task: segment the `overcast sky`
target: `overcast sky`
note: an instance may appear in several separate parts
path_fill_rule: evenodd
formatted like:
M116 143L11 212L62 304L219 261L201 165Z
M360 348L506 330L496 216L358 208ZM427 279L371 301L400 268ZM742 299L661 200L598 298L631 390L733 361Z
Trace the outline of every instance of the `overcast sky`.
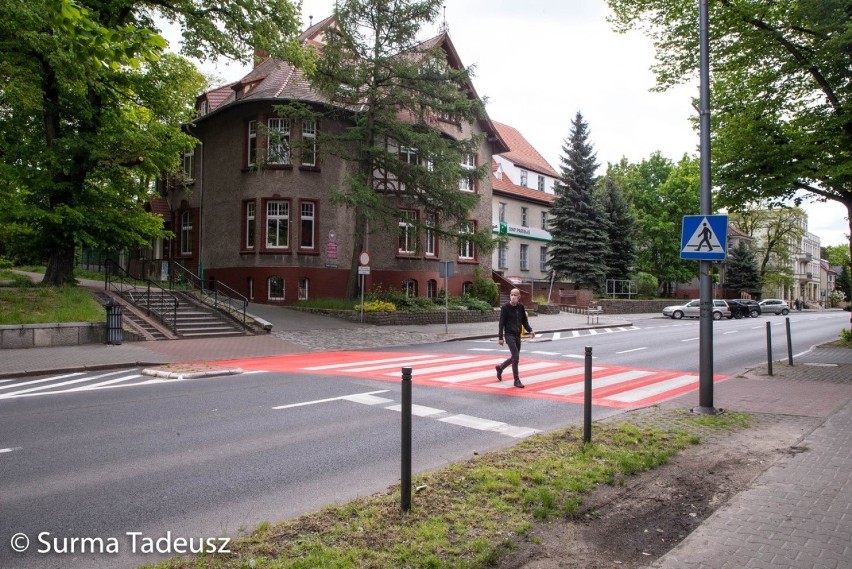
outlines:
M699 138L688 119L696 114L691 101L699 96L697 83L661 93L651 93L655 78L649 69L655 56L649 40L639 33L617 34L606 20L608 9L603 0L447 0L445 12L450 36L464 65L476 67L472 83L480 96L487 99L487 112L492 119L517 128L558 172L563 143L568 136L572 119L579 110L589 126L590 140L601 166L597 174L604 174L606 165L625 157L632 162L642 161L656 151L676 162L686 153L697 156ZM843 207L834 202L804 206L809 215L809 231L820 237L822 246L847 244L848 225ZM332 14L334 0L303 0L302 16L306 27L311 15L314 23ZM244 76L246 69L221 63L217 66L201 63L202 72L217 75L224 83ZM437 26L423 32L423 40L438 34Z

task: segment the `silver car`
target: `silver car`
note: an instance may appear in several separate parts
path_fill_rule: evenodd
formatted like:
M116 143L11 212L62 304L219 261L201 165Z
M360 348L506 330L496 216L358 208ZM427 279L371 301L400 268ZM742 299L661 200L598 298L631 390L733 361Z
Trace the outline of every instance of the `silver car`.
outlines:
M765 299L758 303L761 307L763 313L771 313L784 315L786 316L790 312L788 304L784 300L778 299Z
M700 300L695 299L683 305L668 306L663 309L662 314L667 317L675 319L680 319L684 317L691 317L696 318L700 317ZM714 320L719 320L724 317L730 319L732 315L730 308L725 300L713 300L713 314L712 316Z

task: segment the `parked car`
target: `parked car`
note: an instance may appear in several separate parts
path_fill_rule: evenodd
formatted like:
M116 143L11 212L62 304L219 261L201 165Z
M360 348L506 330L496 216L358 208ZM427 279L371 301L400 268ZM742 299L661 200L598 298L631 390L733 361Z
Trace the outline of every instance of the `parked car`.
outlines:
M681 305L668 306L663 309L662 314L667 317L675 319L680 319L686 317L691 317L696 318L700 317L700 300L695 299ZM726 301L722 300L713 300L713 314L712 316L714 320L719 320L724 317L729 319L732 318L731 310Z
M728 305L735 304L738 306L738 310L735 311L733 307L731 312L740 312L739 308L745 311L741 316L756 317L762 314L762 310L760 304L756 301L748 299L730 299L726 301L730 304ZM734 318L741 317L736 314L734 314Z
M784 300L778 299L764 299L759 304L763 312L785 315L789 314L790 310L788 304Z
M743 302L738 299L728 299L726 301L730 307L731 313L731 317L736 319L740 319L744 317L750 317L750 310L748 306Z

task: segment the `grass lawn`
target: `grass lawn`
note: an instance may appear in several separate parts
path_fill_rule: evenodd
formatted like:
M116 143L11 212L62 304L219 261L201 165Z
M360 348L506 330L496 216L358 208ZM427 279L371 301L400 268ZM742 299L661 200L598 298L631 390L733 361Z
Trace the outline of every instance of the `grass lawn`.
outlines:
M75 286L55 287L44 287L34 283L27 278L7 270L0 270L0 325L31 324L62 322L95 322L104 321L106 317L105 310L91 295L87 289Z

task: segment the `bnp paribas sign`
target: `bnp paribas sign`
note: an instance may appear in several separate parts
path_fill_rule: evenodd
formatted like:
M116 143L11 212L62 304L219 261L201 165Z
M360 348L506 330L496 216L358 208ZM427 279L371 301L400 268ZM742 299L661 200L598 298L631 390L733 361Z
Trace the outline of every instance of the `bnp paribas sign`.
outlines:
M503 235L514 237L519 237L542 241L551 241L551 235L548 231L540 229L524 226L518 226L509 224L505 222L492 223L492 234Z

